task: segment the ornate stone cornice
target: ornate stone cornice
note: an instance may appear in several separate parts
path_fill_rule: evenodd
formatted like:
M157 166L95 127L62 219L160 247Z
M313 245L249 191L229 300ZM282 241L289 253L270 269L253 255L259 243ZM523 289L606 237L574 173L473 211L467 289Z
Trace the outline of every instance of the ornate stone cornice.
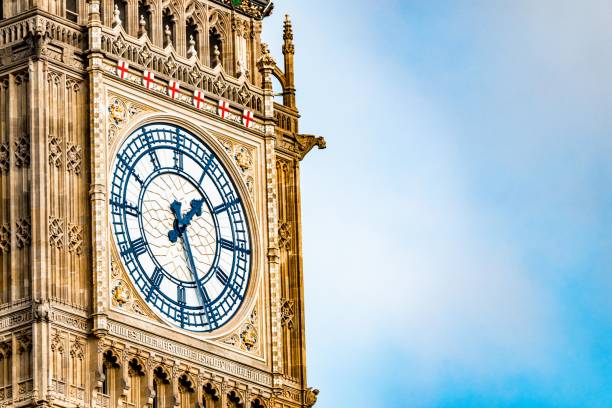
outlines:
M241 4L233 5L232 0L211 0L215 3L232 9L246 16L251 17L255 19L260 20L270 15L274 7L274 5L271 0L243 0L239 3Z

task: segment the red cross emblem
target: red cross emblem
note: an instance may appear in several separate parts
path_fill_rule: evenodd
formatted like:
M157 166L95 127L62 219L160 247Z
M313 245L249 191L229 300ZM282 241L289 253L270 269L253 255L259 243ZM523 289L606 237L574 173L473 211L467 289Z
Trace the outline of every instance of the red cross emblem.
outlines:
M246 110L244 110L242 118L242 121L245 127L250 128L254 123L254 119L253 112Z
M123 61L118 61L118 63L116 69L117 74L121 79L125 79L126 76L129 70L129 65L127 62Z
M218 109L218 113L224 120L229 112L229 110L230 106L228 102L221 100L219 100Z
M143 73L142 84L146 87L144 88L150 89L151 84L154 83L154 73L146 70Z
M174 99L179 91L180 89L180 83L177 81L170 80L169 82L168 91L168 95L172 98Z
M204 105L205 101L204 93L197 89L194 91L193 102L194 106L198 109L200 109Z

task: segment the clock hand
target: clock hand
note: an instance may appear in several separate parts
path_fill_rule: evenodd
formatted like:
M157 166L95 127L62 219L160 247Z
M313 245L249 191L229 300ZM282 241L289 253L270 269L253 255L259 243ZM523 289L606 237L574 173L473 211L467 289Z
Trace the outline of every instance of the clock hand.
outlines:
M202 305L208 313L208 306L209 298L201 284L200 281L195 264L190 245L187 230L184 230L182 236L184 249L187 255L189 267L196 285L198 292L198 296Z
M182 204L178 201L175 200L170 206L172 211L176 218L174 223L173 230L169 231L168 235L169 239L172 243L175 243L181 235L185 232L186 228L191 222L194 216L201 216L202 212L203 200L195 200L195 199L191 201L191 208L189 212L183 217L181 213Z

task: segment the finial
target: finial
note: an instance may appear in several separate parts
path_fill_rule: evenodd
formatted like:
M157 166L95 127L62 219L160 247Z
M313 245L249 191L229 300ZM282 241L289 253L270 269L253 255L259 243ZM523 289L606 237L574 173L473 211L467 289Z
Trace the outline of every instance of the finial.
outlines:
M283 36L284 43L282 48L283 54L295 54L295 47L293 43L293 33L292 24L288 13L285 17Z
M143 15L140 15L138 36L141 36L147 33L146 26L146 21Z
M189 40L189 47L187 51L187 56L188 58L197 57L197 52L195 48L196 42L194 39L193 35L190 35Z
M214 49L214 53L213 68L221 64L221 62L220 57L221 53L219 49L218 45L215 44Z
M120 11L117 4L115 4L114 7L113 16L112 27L120 26L122 24L120 16Z
M168 24L167 26L166 24L164 34L165 34L165 38L164 45L165 47L173 45L172 44L172 37L171 39L172 33Z
M291 41L293 40L293 36L292 23L289 14L285 14L284 29L283 38L286 42L287 40Z

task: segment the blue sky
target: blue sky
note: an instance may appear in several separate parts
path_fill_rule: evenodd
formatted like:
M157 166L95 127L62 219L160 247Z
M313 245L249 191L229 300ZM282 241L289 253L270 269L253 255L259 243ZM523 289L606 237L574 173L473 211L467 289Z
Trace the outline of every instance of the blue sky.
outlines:
M264 34L279 62L283 14L291 13L295 30L298 99L303 133L317 133L327 137L328 150L313 152L302 164L304 242L309 384L321 389L318 408L433 407L612 407L612 2L599 0L379 1L334 2L277 0L274 15L265 22Z

